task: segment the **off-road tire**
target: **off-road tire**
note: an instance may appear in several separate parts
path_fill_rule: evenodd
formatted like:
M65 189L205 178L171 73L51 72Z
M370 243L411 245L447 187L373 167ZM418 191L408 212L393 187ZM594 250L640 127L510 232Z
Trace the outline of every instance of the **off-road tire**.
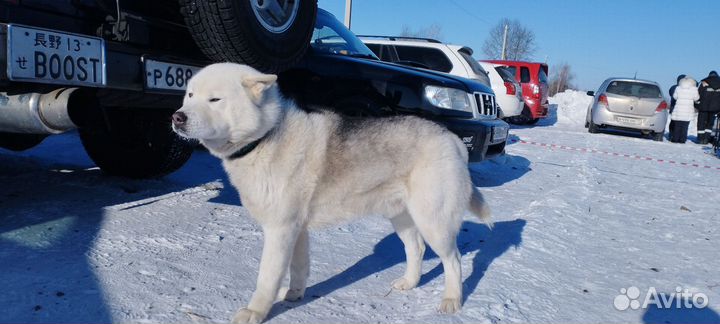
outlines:
M167 109L157 109L147 110L123 108L98 108L88 113L82 126L78 129L81 141L87 153L100 169L107 174L132 178L154 178L163 176L180 168L191 156L194 146L189 142L177 136L171 129L170 117L174 110Z
M251 0L179 0L181 13L196 43L206 56L210 59L217 62L233 62L246 64L266 73L276 73L284 70L297 62L307 50L313 31L317 13L317 0L299 0L299 6L294 20L288 28L281 32L273 33L263 26L253 10Z

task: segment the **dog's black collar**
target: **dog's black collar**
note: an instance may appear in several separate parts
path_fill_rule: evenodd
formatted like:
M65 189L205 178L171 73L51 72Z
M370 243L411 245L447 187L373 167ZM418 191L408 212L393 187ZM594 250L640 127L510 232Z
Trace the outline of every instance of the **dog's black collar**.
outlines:
M228 160L232 160L239 159L245 156L251 152L253 150L268 136L269 132L265 135L259 139L252 142L246 145L233 153L227 157Z

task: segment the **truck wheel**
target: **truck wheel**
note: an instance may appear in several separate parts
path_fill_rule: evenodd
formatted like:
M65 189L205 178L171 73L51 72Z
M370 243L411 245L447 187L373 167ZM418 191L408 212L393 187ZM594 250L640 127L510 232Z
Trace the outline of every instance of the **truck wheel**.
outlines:
M43 134L24 134L12 133L0 132L0 147L3 148L15 151L21 151L29 149L37 145L43 141L47 136Z
M82 127L78 129L80 138L87 153L100 169L108 174L133 178L150 178L163 176L180 168L191 156L194 146L189 142L178 137L171 129L170 120L173 110L165 109L142 110L138 109L114 108L97 108L87 115Z
M266 73L276 73L285 69L298 61L307 50L314 27L317 11L317 0L239 0L211 1L179 0L183 17L195 41L200 48L211 60L219 62L234 62L247 64Z

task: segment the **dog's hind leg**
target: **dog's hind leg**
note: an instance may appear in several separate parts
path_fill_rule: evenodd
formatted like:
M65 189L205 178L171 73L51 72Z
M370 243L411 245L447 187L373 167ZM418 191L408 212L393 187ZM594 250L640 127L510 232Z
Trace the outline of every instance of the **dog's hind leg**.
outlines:
M232 321L233 324L246 323L260 323L266 317L274 302L283 279L288 268L294 247L297 241L300 229L294 226L287 225L283 226L264 227L264 244L257 278L256 289L247 307L237 311Z
M403 277L397 279L392 282L392 287L399 290L407 290L416 287L419 281L421 274L421 266L423 257L425 250L425 244L423 239L409 214L405 211L402 213L390 219L397 234L403 243L407 260L406 271Z
M457 232L447 231L447 226L425 222L426 223L416 223L422 236L436 254L440 257L443 267L445 279L445 290L443 298L439 308L440 312L445 313L454 313L460 310L462 297L462 280L460 259L460 255L456 241ZM438 220L443 218L439 215L425 215L419 217L437 217Z
M303 298L310 269L309 246L309 234L307 228L303 228L299 234L294 249L290 269L290 281L289 288L284 299L287 301L296 301Z
M418 169L412 173L409 183L409 194L407 202L408 210L414 222L423 238L442 261L445 278L445 292L438 311L444 313L453 313L460 310L462 298L462 282L460 256L456 240L462 221L462 217L467 207L471 192L468 189L467 183L463 182L463 170L459 166L454 168L448 162L448 165L433 165L426 169Z

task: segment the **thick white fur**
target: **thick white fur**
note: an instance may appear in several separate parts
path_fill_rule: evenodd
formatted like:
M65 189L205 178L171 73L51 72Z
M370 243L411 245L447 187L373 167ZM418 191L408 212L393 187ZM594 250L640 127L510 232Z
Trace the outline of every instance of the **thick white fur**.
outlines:
M461 269L456 239L465 211L469 210L486 222L490 221L489 207L471 182L467 168L467 152L460 139L439 125L416 117L399 117L360 121L348 120L328 111L308 113L280 95L273 75L265 75L247 66L222 62L206 67L190 80L181 110L188 118L185 127L173 127L180 136L198 139L216 156L222 159L230 180L242 196L243 204L263 229L265 238L255 291L248 305L236 313L232 323L257 323L262 321L270 310L288 268L290 272L290 284L285 300L297 300L303 297L309 272L308 228L334 223L369 214L383 215L390 220L405 247L407 266L405 275L391 283L394 288L403 290L415 287L420 279L422 259L426 241L441 259L445 274L445 290L439 311L452 314L460 309L462 297ZM249 154L239 159L226 158L243 147L270 132L268 136Z

